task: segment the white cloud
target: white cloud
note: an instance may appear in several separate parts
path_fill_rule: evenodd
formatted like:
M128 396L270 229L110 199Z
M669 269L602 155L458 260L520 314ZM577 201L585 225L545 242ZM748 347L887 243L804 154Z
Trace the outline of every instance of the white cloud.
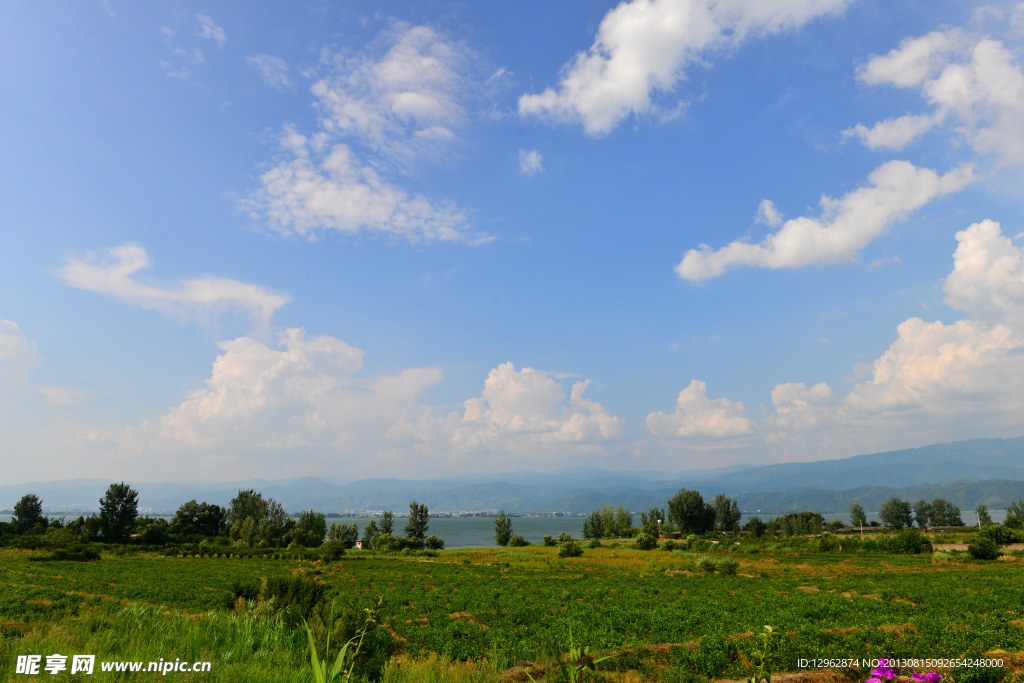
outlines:
M0 373L0 377L10 374L16 374L20 375L39 366L41 362L36 343L28 339L19 325L11 321L0 319Z
M709 400L706 395L706 384L702 381L694 379L687 388L678 393L676 410L672 413L654 412L649 414L646 421L648 429L655 435L663 439L723 439L751 434L754 430L754 423L743 415L745 409L742 402L733 402L725 398Z
M932 129L939 121L935 116L927 115L908 115L884 120L869 128L860 123L854 127L843 132L844 137L856 136L868 147L872 149L884 148L897 150L901 149Z
M404 189L383 174L403 171L416 159L433 156L456 139L456 131L466 117L465 105L478 85L467 75L471 54L466 48L447 40L428 27L397 24L376 40L385 50L379 57L366 52L357 55L325 54L322 60L329 72L317 80L311 88L320 114L319 131L308 138L286 123L281 138L285 154L260 176L261 187L238 204L254 219L267 221L274 231L315 239L328 230L354 234L365 232L414 242L459 242L476 245L491 240L489 236L468 230L465 211L449 200L436 201Z
M467 117L466 104L476 96L481 86L469 75L475 56L468 48L445 38L429 27L397 24L378 38L377 43L385 47L385 54L378 56L366 53L356 55L336 54L325 56L324 61L330 71L313 84L311 91L315 96L322 129L332 136L352 138L392 161L406 165L418 156L435 152L457 138L457 131Z
M444 416L426 414L415 420L406 420L396 425L389 433L394 440L410 442L400 452L427 453L452 460L470 457L475 459L492 457L504 461L511 455L519 466L532 459L536 464L550 464L567 455L595 451L618 437L623 421L613 416L599 403L583 397L590 385L590 380L573 382L567 401L562 381L565 375L537 370L527 367L517 371L510 361L490 370L480 396L466 400L462 413L452 412Z
M44 385L39 387L41 391L50 405L56 405L60 406L75 405L82 403L84 396L81 392L69 388Z
M654 93L670 93L692 64L703 64L712 52L736 48L747 39L798 29L812 19L837 13L843 10L849 0L753 0L746 2L716 2L712 0L632 0L621 3L603 17L593 44L587 52L580 52L563 68L559 85L538 94L524 94L519 101L519 114L543 116L562 122L581 123L589 135L607 135L625 116L645 114L657 108L651 98Z
M783 215L778 210L771 200L765 199L760 202L755 219L755 223L764 224L773 227L778 227L782 225L783 221Z
M288 76L289 69L285 60L264 53L246 57L247 64L256 70L262 80L270 86L281 90L290 89L294 87Z
M349 146L338 142L321 152L307 144L307 140L292 129L286 129L281 141L290 150L291 158L283 160L260 176L262 188L240 203L253 219L265 219L271 228L283 234L294 234L313 240L327 230L351 234L370 232L417 243L430 242L455 242L478 243L489 241L489 237L467 231L465 213L450 202L435 203L420 195L412 195L381 177L375 169L361 163Z
M1024 376L1024 251L1012 245L994 221L982 221L958 233L953 272L945 279L946 303L966 311L971 318L950 324L911 317L898 326L896 340L873 363L855 369L861 378L843 400L836 399L832 389L823 383L809 389L802 384L781 384L771 393L775 414L765 421L768 441L802 445L809 454L831 449L834 457L862 452L874 446L890 448L893 438L934 441L947 438L963 438L964 434L1016 435L1024 405L1024 384L1013 379Z
M869 128L861 124L846 132L861 138L869 146L898 148L942 123L947 123L955 135L963 139L979 154L993 156L1003 165L1024 163L1024 128L1019 124L1024 117L1024 75L1014 55L998 41L987 38L974 41L957 29L903 41L899 47L884 55L874 57L858 70L858 79L867 84L916 89L932 108L931 113L888 120Z
M191 67L202 63L206 60L201 50L197 46L189 50L177 44L175 40L176 32L169 27L164 26L159 29L159 33L163 36L164 42L171 54L171 60L161 60L160 64L167 76L180 80L187 80L191 74Z
M1019 3L1014 9L1011 18L1011 26L1016 30L1020 32L1024 32L1024 3Z
M225 31L219 26L208 16L196 13L195 17L199 24L199 29L195 35L205 39L214 40L220 49L225 44L227 39Z
M222 354L215 359L206 387L190 392L187 399L159 419L125 430L118 440L126 452L206 452L236 460L254 449L264 452L313 447L313 453L330 454L352 463L378 446L388 427L414 406L417 396L443 379L439 370L432 368L408 369L396 375L372 379L358 377L363 364L364 352L326 334L308 339L302 329L289 329L281 335L278 349L246 337L219 343Z
M532 176L538 173L544 172L543 161L543 157L538 150L531 150L519 149L519 165L520 171L523 175Z
M66 284L77 288L113 296L124 302L160 312L179 319L196 318L202 319L232 309L237 309L247 314L260 329L266 329L274 312L292 299L288 296L260 286L226 278L208 275L181 281L173 285L148 285L137 281L134 276L151 265L147 252L141 245L126 244L116 247L108 248L99 254L91 252L83 259L69 258L66 265L57 272Z
M789 220L775 233L769 235L759 244L735 241L717 251L705 244L688 251L675 269L679 277L695 283L722 275L729 267L750 266L774 268L794 268L852 260L857 252L885 231L889 225L936 198L960 189L974 180L971 167L964 166L940 176L932 170L918 168L906 161L891 161L875 169L868 177L869 185L852 191L838 200L824 195L820 202L822 210L821 217L801 217Z

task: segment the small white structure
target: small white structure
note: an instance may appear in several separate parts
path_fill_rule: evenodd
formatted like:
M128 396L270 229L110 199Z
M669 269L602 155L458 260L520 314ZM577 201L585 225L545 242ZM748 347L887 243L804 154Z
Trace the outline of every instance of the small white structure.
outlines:
M356 540L355 548L361 550L363 549L363 541L359 540L357 542Z

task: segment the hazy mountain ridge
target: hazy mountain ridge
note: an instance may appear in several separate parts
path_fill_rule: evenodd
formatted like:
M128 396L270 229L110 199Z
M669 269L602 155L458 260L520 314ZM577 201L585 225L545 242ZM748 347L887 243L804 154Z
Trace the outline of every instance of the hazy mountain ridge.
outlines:
M824 461L727 468L676 473L613 471L584 466L550 473L518 472L489 476L471 475L419 481L382 478L340 483L312 477L275 481L258 479L211 483L131 483L139 492L139 504L142 511L171 512L192 498L226 506L240 489L255 488L293 512L311 508L327 512L382 510L404 511L413 498L437 512L477 511L504 509L510 512L588 512L604 503L623 504L635 511L664 506L669 497L683 487L699 489L707 498L722 493L738 498L743 510L845 512L854 499L870 509L893 494L906 499L943 497L967 510L981 501L996 509L1024 496L1024 436L1010 439L982 439ZM9 508L25 493L36 493L47 508L95 510L110 481L97 478L14 485L0 485L0 507Z

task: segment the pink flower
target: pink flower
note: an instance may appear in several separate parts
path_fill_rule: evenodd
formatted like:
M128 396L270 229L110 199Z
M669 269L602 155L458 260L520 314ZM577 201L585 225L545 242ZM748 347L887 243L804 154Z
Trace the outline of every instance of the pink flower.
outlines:
M920 673L915 671L912 676L913 680L918 683L938 683L942 680L943 676L936 672Z
M871 670L871 674L877 678L890 680L896 678L896 672L892 669L888 667L888 660L882 659L876 668ZM928 683L933 683L929 681Z

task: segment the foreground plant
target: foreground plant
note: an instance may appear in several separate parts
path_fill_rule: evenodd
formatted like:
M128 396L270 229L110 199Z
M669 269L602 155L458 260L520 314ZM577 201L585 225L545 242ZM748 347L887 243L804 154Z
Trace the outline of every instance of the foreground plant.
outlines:
M555 661L560 671L559 683L577 683L583 680L583 675L586 670L596 671L595 665L602 662L613 658L618 655L613 654L595 659L590 656L590 646L575 646L573 641L571 628L569 634L569 651L567 660L563 661L561 655L555 655ZM527 676L535 683L535 679L527 672Z
M332 683L341 673L341 680L347 682L351 681L356 661L361 649L366 634L375 623L375 614L383 602L382 596L375 607L363 609L367 614L366 619L354 637L347 641L340 650L332 668L328 672L328 659L320 660L317 653L314 636L308 622L303 621L309 643L311 664L315 683ZM334 603L332 606L325 648L325 654L329 655L331 638L333 627ZM354 642L356 646L350 653L349 649Z
M881 659L876 667L870 671L872 677L868 679L865 683L885 683L888 681L907 680L905 677L901 679L901 671L889 666L889 660ZM909 679L915 683L939 683L943 678L942 674L935 672L918 672L914 669Z
M762 631L757 637L761 647L753 652L754 656L757 661L755 667L754 674L748 679L750 683L760 683L764 681L771 683L771 671L770 660L773 644L771 640L774 632L773 627L765 624Z

